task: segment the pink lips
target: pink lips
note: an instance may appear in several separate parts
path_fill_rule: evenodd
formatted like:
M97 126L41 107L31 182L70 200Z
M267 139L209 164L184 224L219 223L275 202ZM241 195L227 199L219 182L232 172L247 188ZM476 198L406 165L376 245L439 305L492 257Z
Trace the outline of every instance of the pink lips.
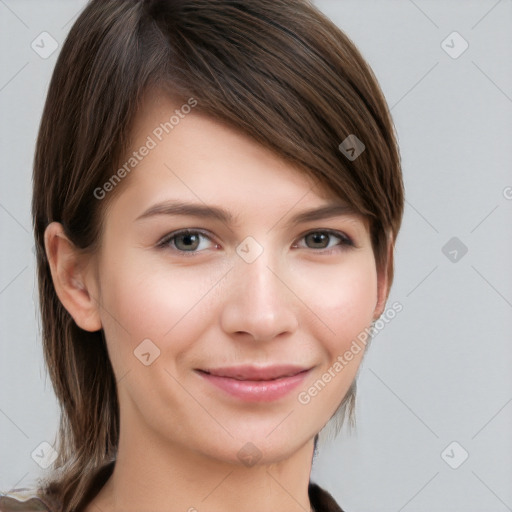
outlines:
M241 366L234 367L197 370L198 374L212 384L233 396L246 401L271 401L279 399L287 394L304 380L311 369L292 365L278 365L269 367Z

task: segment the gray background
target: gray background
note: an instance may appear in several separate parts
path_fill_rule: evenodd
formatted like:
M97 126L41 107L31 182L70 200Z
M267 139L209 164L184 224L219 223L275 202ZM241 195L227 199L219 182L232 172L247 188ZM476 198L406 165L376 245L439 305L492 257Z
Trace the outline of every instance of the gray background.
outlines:
M397 244L395 281L388 304L399 301L404 309L375 338L359 373L356 433L343 430L334 442L323 443L313 469L313 479L329 490L347 512L428 511L500 512L512 509L512 348L511 344L512 320L512 1L358 0L317 0L317 5L354 40L376 73L391 108L401 147L407 201L403 226ZM43 441L54 442L59 412L42 359L39 330L30 211L32 158L43 102L58 50L46 59L39 56L30 45L45 30L61 45L84 1L0 0L0 131L1 154L0 181L0 491L29 486L43 472L30 455ZM463 42L451 37L441 44L455 30L470 46L455 59Z

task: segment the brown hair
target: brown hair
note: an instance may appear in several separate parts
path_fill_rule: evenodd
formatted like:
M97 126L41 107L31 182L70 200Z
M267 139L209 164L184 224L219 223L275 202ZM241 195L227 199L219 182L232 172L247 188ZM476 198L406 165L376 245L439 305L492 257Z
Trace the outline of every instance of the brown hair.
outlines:
M390 113L375 76L351 40L307 0L91 0L77 20L64 43L52 77L41 122L34 163L32 210L37 253L37 266L45 361L62 411L54 472L41 489L60 500L64 512L75 510L84 497L90 473L116 457L119 432L119 409L115 377L108 357L103 331L87 332L79 328L56 295L44 247L44 230L52 220L62 223L69 240L85 251L94 251L100 244L105 208L123 186L124 181L100 202L93 191L110 179L130 146L131 127L144 95L153 86L181 100L196 99L196 110L225 122L253 138L345 200L369 219L372 244L378 270L386 272L388 242L395 242L402 220L404 196L399 152ZM341 142L352 133L366 145L362 154L352 161L338 149ZM353 413L355 382L341 403L338 413ZM394 271L391 263L388 275L390 286Z

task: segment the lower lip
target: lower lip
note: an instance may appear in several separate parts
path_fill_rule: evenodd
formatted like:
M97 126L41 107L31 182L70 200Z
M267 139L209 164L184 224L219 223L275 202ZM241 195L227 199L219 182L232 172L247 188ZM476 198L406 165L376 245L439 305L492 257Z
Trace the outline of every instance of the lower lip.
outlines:
M285 396L301 384L309 373L309 369L292 376L279 378L280 379L262 381L240 380L232 378L216 376L199 371L198 372L202 377L215 386L221 389L229 394L245 401L258 402L267 402L276 400Z

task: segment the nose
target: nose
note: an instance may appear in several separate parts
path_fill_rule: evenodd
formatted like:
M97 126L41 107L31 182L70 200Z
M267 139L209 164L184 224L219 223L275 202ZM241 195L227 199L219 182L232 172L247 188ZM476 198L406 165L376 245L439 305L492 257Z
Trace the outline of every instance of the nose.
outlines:
M227 334L242 337L246 337L255 341L267 341L272 340L281 335L291 334L297 330L298 326L297 306L293 294L286 284L287 276L274 261L270 262L265 250L254 262L248 263L240 258L236 261L235 266L231 272L221 314L221 327Z

